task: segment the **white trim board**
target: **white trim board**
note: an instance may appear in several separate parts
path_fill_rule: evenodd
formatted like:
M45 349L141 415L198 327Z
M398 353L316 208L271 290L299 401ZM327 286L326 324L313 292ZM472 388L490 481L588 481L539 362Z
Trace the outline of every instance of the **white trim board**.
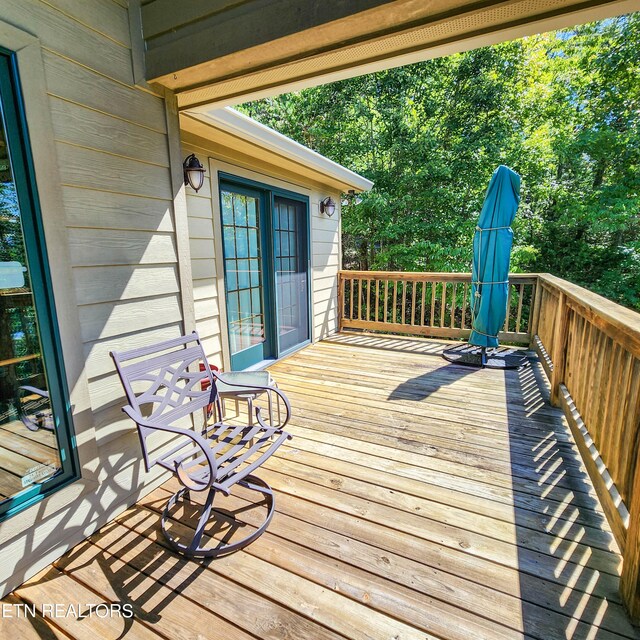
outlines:
M222 109L215 109L202 112L191 110L183 113L181 124L182 128L210 139L214 139L222 144L228 143L231 148L238 148L238 141L260 148L273 158L272 162L279 166L292 165L293 172L300 172L301 167L314 172L317 181L321 176L327 185L345 192L351 189L358 192L370 190L373 186L373 182L341 165L239 112L229 107ZM216 130L216 134L210 131L207 135L197 131L194 120Z

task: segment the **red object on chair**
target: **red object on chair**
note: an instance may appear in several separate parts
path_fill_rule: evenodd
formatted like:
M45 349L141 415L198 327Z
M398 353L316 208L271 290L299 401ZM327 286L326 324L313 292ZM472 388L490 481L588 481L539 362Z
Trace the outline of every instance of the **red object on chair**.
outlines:
M206 408L206 412L207 420L212 416L214 408L215 408L214 403L209 403ZM201 388L203 392L210 388L211 383L207 378L201 382ZM215 365L209 364L210 370L217 372L221 370ZM201 362L199 365L199 371L205 371L205 364Z
M208 389L210 387L211 383L207 380L203 380L201 383L201 389L204 391ZM217 366L210 364L209 365L210 370L215 371L220 371L220 370ZM205 364L201 362L200 364L199 362L199 370L201 371L205 371Z

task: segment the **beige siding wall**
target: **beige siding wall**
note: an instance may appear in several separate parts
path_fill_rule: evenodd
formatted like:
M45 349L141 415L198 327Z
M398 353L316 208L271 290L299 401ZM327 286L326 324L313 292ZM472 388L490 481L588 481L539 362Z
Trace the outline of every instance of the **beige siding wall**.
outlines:
M148 475L142 469L137 434L120 410L123 395L108 353L179 335L182 331L182 307L167 129L168 121L163 98L134 84L132 48L126 2L113 0L0 0L0 20L40 39L53 141L52 166L57 161L58 178L48 202L59 200L61 212L42 207L55 282L71 281L70 295L56 292L60 318L70 318L61 325L66 361L71 362L74 350L81 367L67 366L84 479L0 525L0 591L5 591L57 556L128 503L134 501ZM40 144L38 127L30 128L33 146ZM60 238L67 243L66 255L55 247ZM23 76L33 70L20 69ZM69 337L70 327L78 329Z
M187 201L197 330L204 336L208 354L214 363L229 368L224 297L224 281L221 244L217 229L219 225L219 209L217 172L221 171L296 192L308 196L310 201L310 223L312 255L312 294L313 340L319 340L337 331L337 278L340 256L340 194L334 189L282 169L269 161L268 155L258 149L252 158L216 143L214 128L210 137L206 138L183 131L183 154L196 153L207 170L204 187L197 194L188 188ZM319 212L319 201L329 195L338 203L336 214L331 218Z

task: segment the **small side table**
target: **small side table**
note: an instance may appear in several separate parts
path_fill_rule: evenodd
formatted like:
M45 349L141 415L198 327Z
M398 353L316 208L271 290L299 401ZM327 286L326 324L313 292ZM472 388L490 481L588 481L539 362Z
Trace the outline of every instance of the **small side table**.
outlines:
M237 405L237 400L243 400L247 402L248 408L248 426L252 427L254 423L254 401L261 395L267 393L270 426L273 426L273 402L271 392L265 390L261 388L252 389L251 385L256 385L256 387L266 386L277 387L277 384L271 375L268 371L239 371L237 372L227 372L221 373L225 380L245 385L249 385L248 387L235 387L218 380L216 384L222 403L226 399L234 399ZM278 421L280 421L280 405L278 402Z

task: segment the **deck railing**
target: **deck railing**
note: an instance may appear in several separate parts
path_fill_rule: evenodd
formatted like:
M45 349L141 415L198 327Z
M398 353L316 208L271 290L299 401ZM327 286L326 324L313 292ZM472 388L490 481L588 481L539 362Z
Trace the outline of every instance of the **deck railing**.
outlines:
M622 596L634 619L640 618L640 315L576 285L547 274L510 275L508 315L500 337L502 341L529 345L536 350L550 382L552 404L563 409L583 459L624 558L621 585ZM470 274L341 271L339 281L339 310L340 328L446 338L467 338L470 332Z
M539 276L540 294L536 336L532 339L551 383L552 403L562 407L623 555L621 590L625 602L634 618L640 617L640 463L640 315L587 290L547 274Z
M471 274L457 273L372 272L362 271L341 271L339 283L339 294L341 306L340 327L444 338L466 338L470 335L471 319L470 296ZM519 344L529 344L532 303L535 297L537 275L510 275L508 308L509 312L500 336L500 340Z

